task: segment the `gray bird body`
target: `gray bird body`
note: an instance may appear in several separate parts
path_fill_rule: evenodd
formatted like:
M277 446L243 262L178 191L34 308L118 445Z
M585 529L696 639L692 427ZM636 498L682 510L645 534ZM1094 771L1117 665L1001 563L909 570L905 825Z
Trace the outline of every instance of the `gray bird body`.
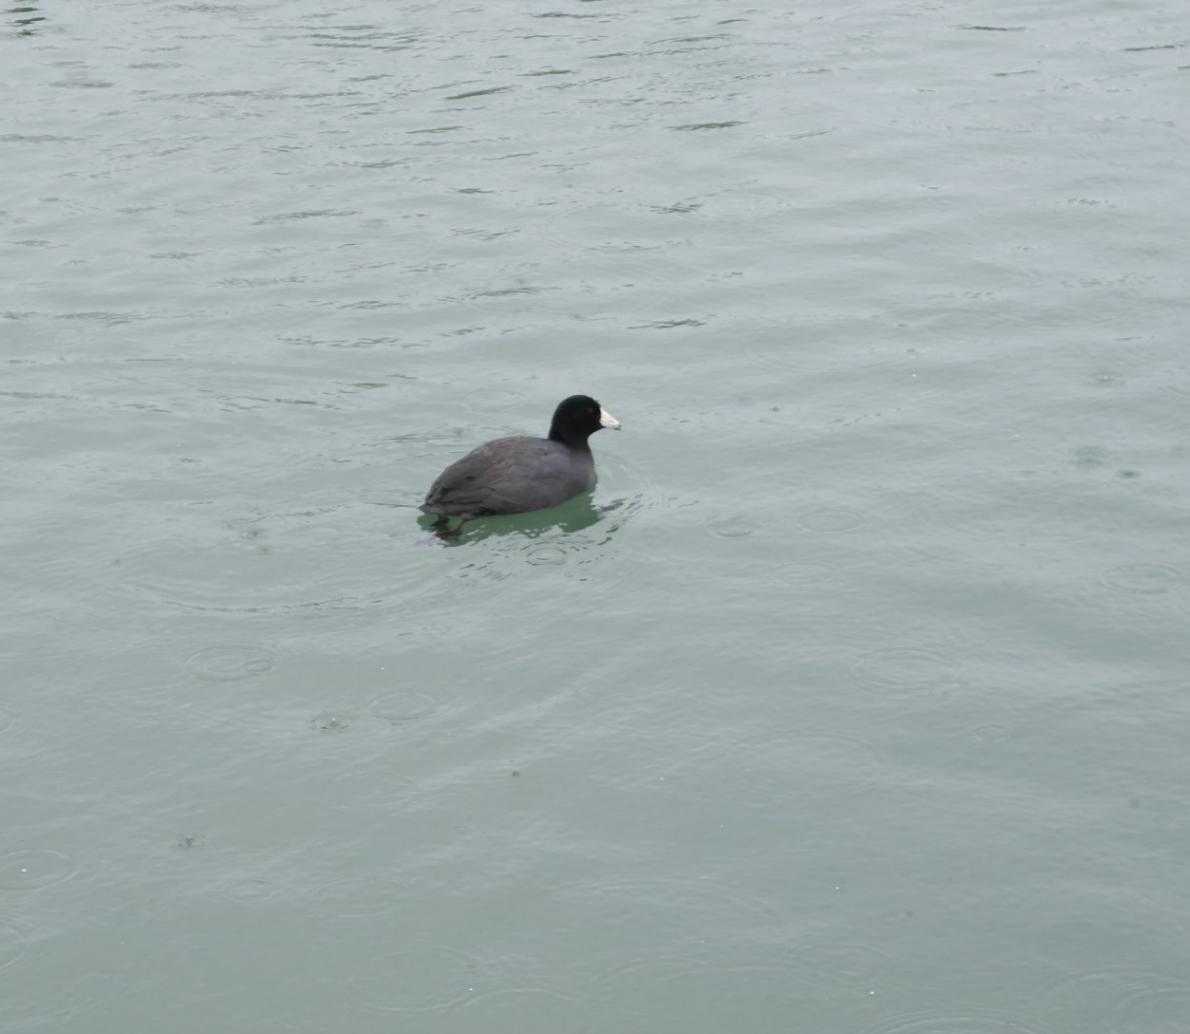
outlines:
M425 513L440 516L442 523L453 516L465 521L477 517L528 512L553 507L594 487L595 468L588 438L602 428L620 429L620 423L589 396L575 395L563 400L555 410L547 439L519 435L487 441L444 469L432 485L420 509Z
M426 513L468 519L481 516L527 512L554 506L591 488L595 480L594 460L589 447L573 448L550 439L516 436L488 441L447 467L433 483L420 509Z

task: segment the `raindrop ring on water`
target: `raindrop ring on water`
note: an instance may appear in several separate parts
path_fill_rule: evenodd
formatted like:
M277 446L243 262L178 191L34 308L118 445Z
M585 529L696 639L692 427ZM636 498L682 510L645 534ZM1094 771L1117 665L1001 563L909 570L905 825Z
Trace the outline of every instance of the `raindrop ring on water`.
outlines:
M12 926L0 923L0 971L16 964L27 953L29 946L28 938L19 930Z
M1156 564L1129 564L1112 568L1103 574L1103 582L1109 589L1120 593L1138 595L1150 595L1166 593L1179 587L1184 581L1181 571L1171 566Z
M0 890L19 891L48 888L69 879L76 870L73 860L64 853L49 848L29 848L0 855Z
M869 517L860 511L844 507L822 506L804 510L796 515L797 522L808 531L826 533L847 533L858 529L868 523Z
M268 650L259 646L231 644L221 644L200 649L186 659L186 667L198 678L210 681L234 681L256 677L271 671L274 666L274 655Z

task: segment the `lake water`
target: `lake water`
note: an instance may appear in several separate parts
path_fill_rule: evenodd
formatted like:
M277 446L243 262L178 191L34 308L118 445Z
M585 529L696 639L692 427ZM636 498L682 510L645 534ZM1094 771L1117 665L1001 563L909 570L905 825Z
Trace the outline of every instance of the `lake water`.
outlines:
M0 1031L718 1034L725 1030L870 1034L1185 1034L1190 1031L1190 419L1186 99L1190 80L1190 7L1114 0L740 4L547 0L506 3L23 1L3 13L3 243L0 249L0 613ZM474 522L453 543L435 541L414 508L441 467L488 437L544 432L558 399L592 393L625 427L592 439L601 478L593 494L544 513Z

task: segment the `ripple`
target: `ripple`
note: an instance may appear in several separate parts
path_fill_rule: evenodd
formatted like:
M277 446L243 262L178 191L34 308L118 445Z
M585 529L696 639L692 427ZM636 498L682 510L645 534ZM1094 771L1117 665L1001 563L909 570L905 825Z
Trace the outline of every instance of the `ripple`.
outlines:
M0 890L12 890L19 891L48 888L68 880L76 871L75 863L67 854L48 848L29 848L0 855Z
M564 549L557 546L532 546L525 551L525 562L535 566L557 566L565 563L568 558L568 552Z
M464 435L460 430L440 430L436 431L413 432L387 436L382 441L400 446L400 455L403 460L414 458L435 457L442 466L460 458L479 443ZM426 487L438 471L426 470Z
M275 667L274 653L259 645L221 644L200 649L187 658L185 665L190 672L200 679L211 681L236 681L262 676Z
M344 570L342 566L312 566L309 552L298 548L290 538L286 550L270 548L266 529L248 521L231 520L222 528L218 541L206 543L160 542L125 552L112 560L109 590L150 608L171 607L192 611L228 614L290 614L294 612L369 609L388 603L392 585L379 586L374 560L357 552L358 569ZM290 515L297 522L301 516Z
M243 541L254 543L268 536L268 528L265 522L266 516L263 512L255 510L242 511L226 511L222 516L222 524Z
M1107 1020L1110 1029L1118 1034L1190 1034L1190 986L1183 982L1156 986L1140 987L1125 995L1116 1005Z
M114 83L101 80L95 80L77 79L75 80L63 80L52 82L51 85L58 88L79 89L104 89L113 87Z
M681 936L677 928L685 927L691 937L704 937L708 930L735 930L743 920L751 926L771 926L775 921L775 912L769 903L737 888L712 881L678 876L662 877L637 877L629 875L615 878L581 880L570 884L560 893L563 898L578 897L586 908L593 909L612 923L620 923L636 928L640 925L655 924L668 935Z
M1088 470L1099 469L1107 465L1110 459L1109 453L1101 447L1090 445L1085 445L1072 450L1071 461L1076 468Z
M1034 1020L1028 1020L1014 1014L980 1013L921 1013L892 1018L879 1026L871 1029L871 1034L1047 1034L1049 1028Z
M1004 726L995 724L988 724L977 727L971 731L977 739L987 742L1002 742L1011 738L1012 734L1011 730Z
M497 990L469 998L457 1008L458 1015L468 1021L465 1025L468 1030L517 1031L527 1034L590 1030L591 1004L580 998L541 987L523 987Z
M1159 389L1160 393L1172 395L1180 399L1190 397L1190 378L1182 378L1177 380L1167 380L1160 385Z
M48 938L39 931L30 928L22 929L0 921L0 974L5 977L3 1005L0 1009L0 1031L71 1031L87 1029L88 1024L77 1022L80 1013L86 1011L94 1018L96 1006L108 1000L113 993L114 983L93 966L55 972L54 980L20 979L21 969L14 969L10 977L8 970L19 965L25 969L42 961L42 950Z
M756 523L746 518L736 517L725 517L711 520L707 524L707 528L716 536L730 539L750 537L756 533Z
M795 517L798 523L806 530L825 533L845 533L857 530L869 522L869 516L859 511L844 507L820 506L801 510Z
M409 883L388 878L349 877L321 885L313 889L310 896L321 911L345 919L372 919L391 914L408 902L411 893Z
M860 657L853 665L854 673L864 681L880 685L898 688L932 688L943 682L953 683L955 664L942 654L915 647L891 647L877 650Z
M1028 524L1036 519L1036 507L1024 494L1018 497L1006 496L989 501L976 486L961 480L940 493L917 492L909 503L908 519L920 526L921 537L914 551L931 560L962 565L965 570L983 553L983 543L1003 537L1005 528ZM972 552L971 542L981 543L976 553Z
M884 952L863 944L840 942L814 944L795 954L790 972L792 978L815 987L835 991L871 989L878 983L884 984L881 973L888 965L890 959Z
M1180 587L1184 580L1182 573L1175 567L1158 564L1130 564L1114 567L1104 573L1102 580L1107 587L1113 591L1127 594L1142 595L1161 594Z
M276 896L279 889L275 883L261 879L242 879L224 884L216 889L220 897L238 904L249 905L267 902Z
M396 725L421 720L428 718L438 710L438 703L433 697L424 692L412 690L394 690L381 694L372 700L370 707L371 713L378 718Z
M471 410L483 412L502 412L518 407L526 402L526 396L521 392L509 389L500 389L486 388L471 393L464 398Z
M596 495L601 498L610 494L618 511L609 530L613 532L629 520L648 513L669 508L673 505L673 501L664 494L652 477L647 474L642 466L625 453L606 448L599 450L596 466L600 472ZM629 429L622 432L627 436ZM602 509L611 509L605 505Z
M653 955L620 962L595 978L600 999L613 1003L612 1007L631 1016L654 1019L661 1014L672 1020L692 1021L691 1030L731 1029L739 1024L741 1003L746 1002L755 1015L786 1015L799 998L786 966L743 966L726 962L714 964L686 956Z
M792 377L799 381L817 373L808 363L808 353L803 349L792 346L787 334L775 327L766 332L757 326L734 351L741 357L769 370L775 371L779 377ZM799 320L820 346L830 349L832 342L867 340L872 331L872 318L840 310L813 310L799 313ZM835 129L821 126L808 132L792 134L787 138L795 140L816 138L830 134ZM831 68L805 69L803 74L831 72Z
M8 1032L41 1030L60 1031L79 1029L75 1022L82 1011L89 1009L93 1011L97 1000L101 1000L102 994L93 993L85 996L85 1001L79 1001L81 996L76 990L64 988L59 982L51 989L43 989L39 982L24 982L20 988L9 991L5 998L3 1015L0 1019L0 1031Z
M801 735L780 729L733 745L733 781L753 800L760 796L781 799L814 797L825 798L859 793L872 785L879 779L882 763L872 745L860 739L837 736Z
M348 716L336 713L324 713L310 720L310 727L316 731L324 733L337 733L346 731L353 725L353 719Z
M789 563L780 564L768 572L769 579L782 584L801 586L823 585L839 577L839 568L834 564L823 561L794 561Z
M2 736L11 730L15 723L15 719L6 711L0 708L0 736Z
M29 947L29 941L26 935L16 928L0 922L0 972L20 961L27 954Z
M687 979L699 980L707 968L705 964L689 956L647 956L618 962L596 978L596 984L604 997L617 1002L630 1011L634 1011L634 1000L641 989L650 990ZM674 1002L684 1001L685 997L680 995L673 998Z
M349 1007L357 1011L372 1013L431 1013L444 1011L466 999L474 990L475 959L458 950L444 945L426 945L417 947L373 954L342 977Z
M1127 377L1119 371L1104 367L1100 367L1091 372L1086 379L1086 383L1099 387L1112 387L1126 383Z
M375 779L364 789L355 795L352 802L354 807L373 808L382 811L389 817L417 806L419 797L423 797L421 784L413 777L388 773L381 778Z
M1184 978L1139 967L1124 965L1069 974L1045 990L1040 997L1064 1016L1076 1016L1080 1014L1101 1019L1104 1026L1113 1034L1190 1034L1190 983Z

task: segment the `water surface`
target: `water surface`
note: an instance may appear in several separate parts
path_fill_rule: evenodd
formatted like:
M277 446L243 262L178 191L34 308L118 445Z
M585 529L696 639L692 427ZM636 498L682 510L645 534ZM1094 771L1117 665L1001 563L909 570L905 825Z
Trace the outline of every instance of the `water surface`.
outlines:
M11 88L0 143L6 175L0 267L4 678L0 720L0 1030L721 1031L726 1027L898 1034L1190 1031L1186 635L1190 606L1185 110L1190 18L1177 4L862 3L743 7L711 2L512 4L26 2L7 11L0 54ZM451 545L432 540L413 509L441 467L490 436L543 432L557 400L579 390L599 398L626 429L596 436L597 490L552 512L476 523Z

